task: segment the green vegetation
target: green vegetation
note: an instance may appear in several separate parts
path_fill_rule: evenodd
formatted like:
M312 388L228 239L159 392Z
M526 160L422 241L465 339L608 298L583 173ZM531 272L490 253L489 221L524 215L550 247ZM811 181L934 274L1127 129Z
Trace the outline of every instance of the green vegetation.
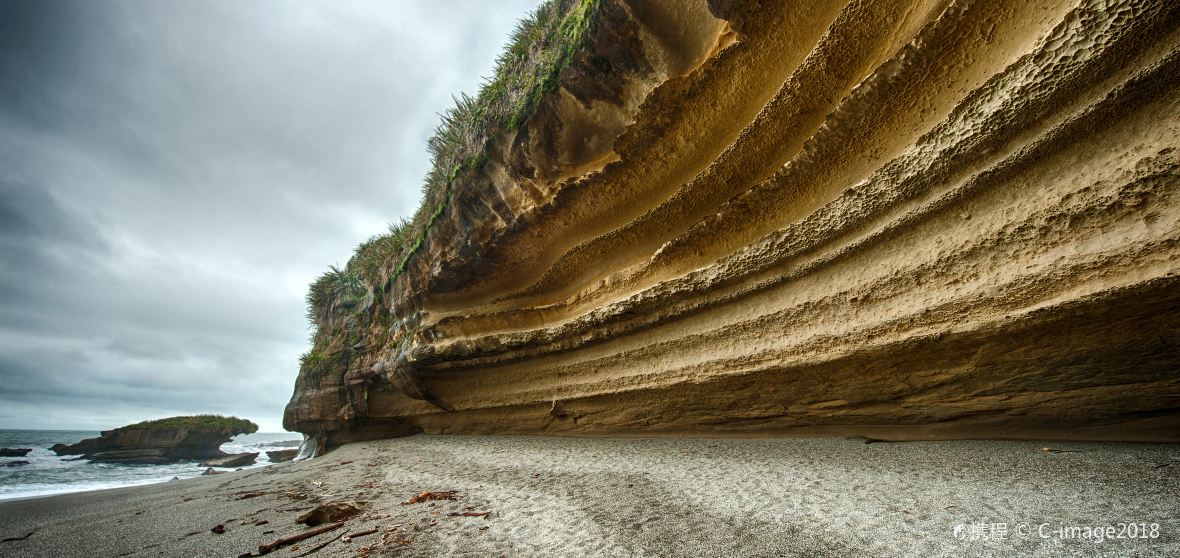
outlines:
M334 266L330 266L328 271L323 274L312 284L306 297L308 307L307 318L313 327L317 327L320 317L326 314L333 302L344 307L351 307L361 300L367 292L368 288L364 279L359 272L348 269L342 270Z
M311 377L321 377L338 368L346 367L351 353L350 349L346 347L342 350L335 353L330 353L318 347L313 347L313 349L301 355L300 360L302 370Z
M394 259L404 250L408 239L409 223L404 220L398 223L390 224L386 234L372 236L357 247L352 257L346 266L346 270L360 275L369 285L376 285L380 279L380 271L386 264Z
M253 422L240 418L206 414L207 415L180 416L140 422L121 428L128 430L184 429L211 431L223 433L227 435L233 435L257 432L258 426Z
M476 98L463 94L455 99L455 106L442 115L442 121L428 142L428 149L432 157L432 167L423 186L423 201L412 222L417 237L395 272L395 276L403 270L408 259L421 245L426 234L450 201L453 183L466 171L477 171L489 158L488 149L492 135L499 130L515 131L533 114L544 94L551 93L557 89L561 72L567 67L592 26L597 0L551 0L542 4L528 17L518 23L505 49L498 58L493 77L487 79Z
M387 283L405 270L410 260L424 244L427 234L443 215L454 196L454 186L459 179L482 168L490 158L489 150L494 136L505 131L517 131L533 114L544 96L558 88L561 73L570 63L592 28L599 0L548 0L517 25L496 64L496 69L475 97L462 94L455 98L455 105L440 116L442 121L428 142L432 164L422 187L422 203L411 220L390 225L388 232L371 237L359 246L343 270L333 266L311 285L307 296L308 316L314 344L324 318L338 316L341 309L357 310L357 304L370 292L379 301ZM328 360L313 349L302 358L305 367L323 368Z

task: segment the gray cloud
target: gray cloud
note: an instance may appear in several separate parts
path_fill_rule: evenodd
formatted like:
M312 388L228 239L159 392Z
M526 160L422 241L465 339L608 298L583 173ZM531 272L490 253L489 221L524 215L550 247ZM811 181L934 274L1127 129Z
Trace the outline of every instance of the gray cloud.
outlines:
M0 0L0 351L0 428L100 428L175 413L218 412L244 415L276 430L307 340L301 301L307 284L330 263L344 263L358 242L414 210L428 162L424 142L456 92L473 92L491 67L514 22L534 6L536 0L488 3L474 0L439 2L339 1L169 1Z

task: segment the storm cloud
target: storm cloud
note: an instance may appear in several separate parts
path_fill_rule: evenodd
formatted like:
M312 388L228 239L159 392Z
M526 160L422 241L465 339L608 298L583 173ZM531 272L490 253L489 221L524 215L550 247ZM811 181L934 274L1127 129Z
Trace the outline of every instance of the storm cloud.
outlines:
M516 21L536 5L536 0L367 1L0 0L0 428L107 428L148 418L204 412L239 414L277 431L307 339L303 300L308 283L329 265L345 263L355 244L414 212L429 161L424 143L455 94L476 92Z

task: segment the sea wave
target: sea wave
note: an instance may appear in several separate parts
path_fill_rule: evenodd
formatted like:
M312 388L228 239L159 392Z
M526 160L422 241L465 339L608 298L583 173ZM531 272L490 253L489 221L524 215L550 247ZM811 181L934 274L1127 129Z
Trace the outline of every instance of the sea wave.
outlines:
M88 460L67 456L58 456L47 449L55 443L75 443L86 438L97 436L98 432L68 431L0 430L0 447L33 448L27 456L18 458L0 458L0 500L18 499L166 482L176 478L188 478L198 476L207 469L194 460L161 465L130 465L107 463L93 463ZM220 447L227 453L259 452L256 464L244 468L264 467L270 465L266 452L281 449L297 449L302 441L290 433L257 433L238 436ZM27 461L27 466L3 467L4 462Z

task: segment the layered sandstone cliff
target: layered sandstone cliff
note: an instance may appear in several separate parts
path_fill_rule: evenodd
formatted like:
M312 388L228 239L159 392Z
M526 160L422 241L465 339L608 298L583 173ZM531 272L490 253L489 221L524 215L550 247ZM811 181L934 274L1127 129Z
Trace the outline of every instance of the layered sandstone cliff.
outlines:
M894 0L787 2L740 0L585 0L556 6L590 20L550 87L539 87L526 118L485 130L478 163L457 167L416 243L376 266L376 275L312 305L318 330L284 418L287 427L317 436L323 444L412 432L603 434L853 434L888 438L1011 437L1140 440L1180 440L1180 56L1180 3L1163 0Z

